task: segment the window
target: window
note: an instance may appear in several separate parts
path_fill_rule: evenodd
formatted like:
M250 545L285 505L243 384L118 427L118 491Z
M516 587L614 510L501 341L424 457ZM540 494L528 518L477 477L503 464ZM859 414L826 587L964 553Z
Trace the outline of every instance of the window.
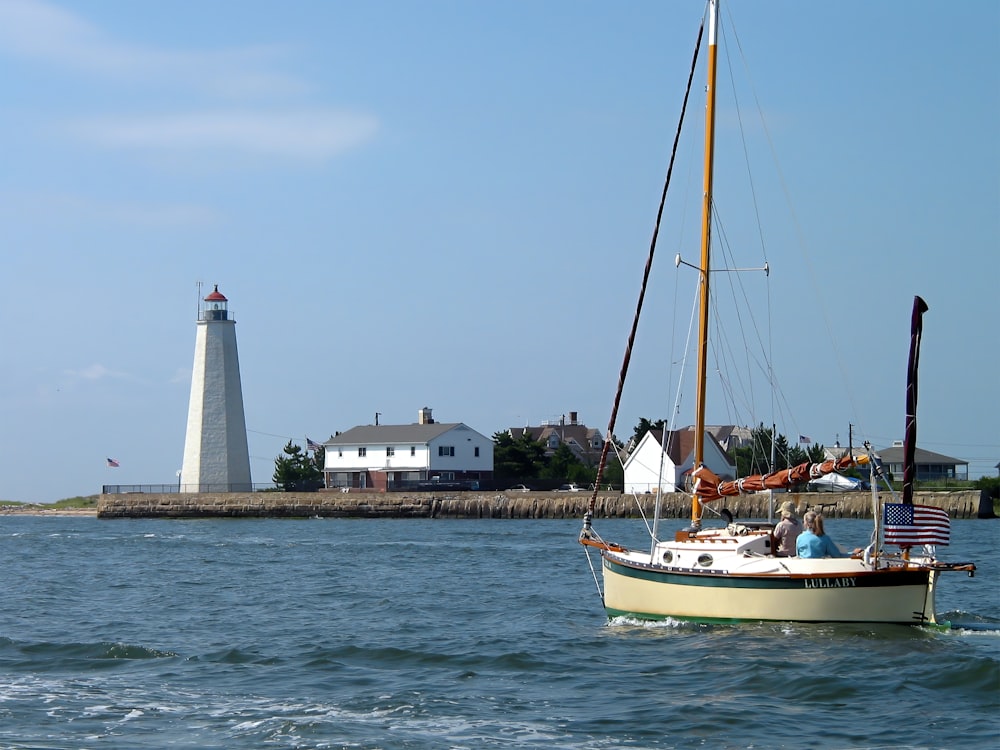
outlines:
M438 456L449 456L453 457L455 454L455 450L454 446L439 446Z
M416 452L415 446L411 446L410 451L410 455L411 457L415 456Z
M358 450L358 457L366 457L366 447L359 447Z
M478 445L474 449L474 455L475 457L479 457L480 453L480 449Z
M386 457L390 457L394 456L394 448L393 446L389 446L387 447L386 448Z
M338 448L338 457L341 458L343 457L343 450L342 448Z

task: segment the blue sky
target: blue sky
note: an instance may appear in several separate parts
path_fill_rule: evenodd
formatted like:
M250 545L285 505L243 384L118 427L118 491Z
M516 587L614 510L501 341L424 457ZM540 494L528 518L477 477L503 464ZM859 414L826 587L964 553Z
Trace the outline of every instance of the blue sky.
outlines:
M0 128L5 144L0 181L3 251L0 392L0 499L40 502L98 492L103 483L172 483L181 464L200 281L227 294L237 325L253 479L266 483L282 446L372 422L411 423L426 405L440 422L462 421L484 434L577 411L582 422L606 429L702 6L702 2L389 2L215 0L211 3L55 2L0 0ZM779 431L831 445L849 426L881 448L902 437L905 365L911 298L920 293L929 303L921 361L920 446L969 461L971 477L996 474L1000 201L1000 64L1000 4L993 2L731 2L723 6L716 212L737 266L769 262L771 276L746 274L747 293L771 309L752 320L767 329L781 398L754 397L747 413L709 406L709 423L777 421ZM639 417L661 418L671 413L672 342L685 336L692 275L672 265L675 252L696 258L703 74L700 70L662 235L651 295L615 433L627 439ZM744 151L768 164L749 201ZM738 102L721 93L731 78L752 85Z

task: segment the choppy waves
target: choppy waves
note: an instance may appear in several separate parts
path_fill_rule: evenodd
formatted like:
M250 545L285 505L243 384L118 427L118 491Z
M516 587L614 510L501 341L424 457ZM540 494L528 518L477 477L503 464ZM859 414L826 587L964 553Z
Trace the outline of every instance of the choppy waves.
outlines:
M998 566L986 561L976 579L944 579L939 600L956 629L774 623L715 625L605 618L570 521L298 521L100 522L94 519L4 519L0 551L10 561L0 616L0 748L341 748L421 750L512 747L595 750L615 748L993 748L1000 705L1000 603L992 600ZM996 541L984 533L980 546L961 555L974 560ZM982 528L966 521L952 533Z

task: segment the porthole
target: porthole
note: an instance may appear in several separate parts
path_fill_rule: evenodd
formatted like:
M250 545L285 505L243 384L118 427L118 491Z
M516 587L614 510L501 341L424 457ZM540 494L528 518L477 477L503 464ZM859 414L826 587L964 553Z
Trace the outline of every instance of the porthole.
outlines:
M707 567L712 565L714 561L713 556L707 553L703 553L698 558L698 564L704 567Z
M663 552L662 557L662 562L665 564L670 564L673 560L673 555L672 551L668 550Z

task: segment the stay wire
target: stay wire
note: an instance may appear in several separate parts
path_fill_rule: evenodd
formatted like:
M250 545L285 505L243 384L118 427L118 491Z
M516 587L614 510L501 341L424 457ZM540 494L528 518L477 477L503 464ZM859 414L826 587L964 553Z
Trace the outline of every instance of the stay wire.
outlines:
M678 146L697 63L704 30L704 16L700 24L688 79L665 180L657 213L635 312L619 377L617 390L598 466L594 490L585 521L585 528L589 526L589 520L592 516L613 436L625 381L635 340L640 315L649 279L666 198L678 150Z

